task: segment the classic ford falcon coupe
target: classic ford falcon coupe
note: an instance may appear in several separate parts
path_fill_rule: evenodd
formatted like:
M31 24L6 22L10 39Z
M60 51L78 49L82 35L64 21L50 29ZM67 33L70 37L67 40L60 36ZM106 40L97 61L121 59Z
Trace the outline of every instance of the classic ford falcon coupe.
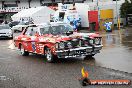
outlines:
M48 62L54 62L55 58L69 58L74 57L89 56L93 56L98 53L99 53L102 48L101 40L101 36L99 34L93 33L84 33L74 32L73 28L68 24L59 22L58 23L50 22L52 23L34 24L30 25L24 29L22 33L14 39L15 45L20 51L23 56L26 56L30 54L28 53L32 53L41 54L45 56Z

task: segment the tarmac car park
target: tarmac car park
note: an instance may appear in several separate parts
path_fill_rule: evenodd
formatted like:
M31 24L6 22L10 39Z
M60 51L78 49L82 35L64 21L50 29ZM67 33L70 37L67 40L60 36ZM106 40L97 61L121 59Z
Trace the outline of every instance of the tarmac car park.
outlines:
M99 34L93 33L84 33L74 32L73 28L68 24L60 22L55 23L53 22L49 23L37 24L28 25L22 32L21 35L15 37L14 42L15 42L15 46L18 47L18 48L23 56L28 56L30 52L31 53L41 54L45 56L48 62L55 62L53 61L57 58L68 58L86 56L93 56L98 53L99 53L102 48L103 45L101 43L101 37Z

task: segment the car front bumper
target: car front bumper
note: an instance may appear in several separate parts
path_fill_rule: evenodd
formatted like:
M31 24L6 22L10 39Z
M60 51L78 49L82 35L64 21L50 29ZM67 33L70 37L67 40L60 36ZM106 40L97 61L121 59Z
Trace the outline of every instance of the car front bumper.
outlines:
M65 50L61 50L55 51L57 55L58 58L64 58L77 57L83 56L90 55L93 50L92 47L80 47L78 48L71 49Z
M96 51L98 51L102 49L103 45L97 45L99 46L94 46L93 50Z
M9 37L9 38L13 37L13 34L0 34L0 38L4 38Z
M97 45L99 46L96 46L92 47L94 46L86 47L82 47L71 49L65 50L61 50L55 51L58 58L73 58L71 57L75 58L73 57L79 57L88 55L92 55L95 54L100 53L101 48L102 50L103 45Z
M91 55L93 55L101 52L99 51L102 49L103 45L98 45L93 47L93 52L92 50Z

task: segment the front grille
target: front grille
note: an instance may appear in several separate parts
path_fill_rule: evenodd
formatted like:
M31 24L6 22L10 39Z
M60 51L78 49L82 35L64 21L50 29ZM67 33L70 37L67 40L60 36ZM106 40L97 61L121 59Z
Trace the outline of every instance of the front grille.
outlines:
M93 40L88 37L84 37L86 38L82 38L82 46L84 47L88 46L92 46L93 44L90 43L90 40Z
M90 38L84 38L84 39L73 39L73 40L70 40L65 42L65 48L77 48L77 47L87 47L87 46L93 46L95 44L94 39L90 39ZM90 43L90 40L93 40L93 43ZM71 44L71 46L69 47L69 44ZM68 43L70 43L68 44ZM72 46L72 47L71 47Z
M75 48L80 46L80 42L79 44L80 40L78 39L73 39L75 40L70 40L65 42L65 47L68 48Z
M1 34L7 34L5 33L0 33Z
M67 49L68 49L81 47L85 47L97 45L100 45L101 43L101 37L97 37L97 39L99 39L100 40L99 44L96 44L95 41L96 38L93 39L89 38L88 36L87 38L83 38L79 39L78 37L78 39L74 39L66 41L63 42L66 50ZM91 41L92 40L92 43Z
M73 39L75 40L71 40L73 47L77 47L81 46L81 40L79 39Z

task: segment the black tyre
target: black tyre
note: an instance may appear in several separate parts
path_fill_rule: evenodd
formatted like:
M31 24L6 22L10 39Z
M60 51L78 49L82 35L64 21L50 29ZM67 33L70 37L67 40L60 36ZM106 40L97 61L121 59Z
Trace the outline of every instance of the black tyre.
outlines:
M46 48L45 51L45 56L47 60L47 62L51 63L54 62L54 56L49 48Z
M16 31L18 30L14 30L14 33L18 32Z
M12 36L10 39L13 39L13 33Z
M91 54L93 55L86 55L85 59L90 58L91 58L96 54Z
M28 56L30 54L28 53L30 52L26 51L25 50L21 44L20 48L20 52L22 56Z
M13 37L9 38L12 39L13 39Z

